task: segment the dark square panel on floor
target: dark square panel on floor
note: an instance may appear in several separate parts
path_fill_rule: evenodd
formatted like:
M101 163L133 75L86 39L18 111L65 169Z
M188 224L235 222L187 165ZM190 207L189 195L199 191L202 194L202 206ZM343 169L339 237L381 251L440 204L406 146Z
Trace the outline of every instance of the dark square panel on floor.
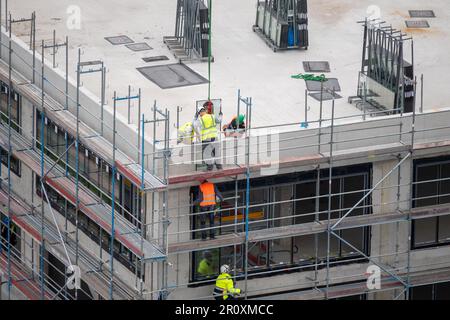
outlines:
M409 10L409 14L411 18L432 18L436 17L433 10Z
M104 39L114 45L120 45L134 43L134 41L127 36L126 35L123 35L119 36L105 37Z
M303 65L305 72L330 72L330 66L328 61L305 61L304 60Z
M430 26L428 22L429 21L423 20L408 20L406 21L405 22L407 27L410 28L429 28Z
M322 101L332 100L333 99L333 95L332 93L324 92L322 94ZM319 92L315 92L313 93L309 93L309 95L318 101L320 101L321 95L321 93ZM334 99L339 99L343 97L338 94L334 93Z
M141 59L145 62L152 62L159 61L168 60L170 59L166 56L155 56L151 57L145 57Z
M176 64L161 65L155 66L141 67L137 69L140 73L160 87L160 88L165 89L208 83L208 80L198 74L187 66L183 64L176 63Z
M145 43L135 43L126 45L126 47L133 51L141 51L150 50L152 49L148 44L144 42Z
M327 81L323 81L323 88L326 89L333 90L336 92L342 91L341 90L338 79L336 78L328 78ZM319 81L305 80L305 81L308 91L320 91L321 89L321 82Z

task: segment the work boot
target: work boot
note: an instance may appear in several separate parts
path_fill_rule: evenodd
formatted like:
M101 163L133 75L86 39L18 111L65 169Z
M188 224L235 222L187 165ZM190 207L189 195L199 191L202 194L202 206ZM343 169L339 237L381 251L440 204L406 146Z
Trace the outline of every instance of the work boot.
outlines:
M207 171L212 171L213 169L213 165L207 165Z
M216 166L217 170L222 170L223 168L222 164L220 164L216 163Z

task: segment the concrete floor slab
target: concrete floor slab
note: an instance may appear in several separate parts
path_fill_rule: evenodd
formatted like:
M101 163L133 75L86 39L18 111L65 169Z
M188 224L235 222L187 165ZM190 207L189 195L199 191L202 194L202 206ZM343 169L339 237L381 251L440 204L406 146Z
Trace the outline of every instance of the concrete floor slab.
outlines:
M215 61L212 65L211 97L222 99L224 119L231 118L236 111L237 91L241 88L242 96L252 96L254 105L252 120L254 126L273 125L304 121L304 82L289 77L302 71L302 61L329 61L331 66L329 77L339 77L343 98L336 101L337 116L354 116L359 119L361 111L347 102L347 97L356 95L358 72L361 67L361 56L363 33L362 27L356 23L367 17L379 16L396 28L413 36L415 48L414 56L416 76L424 75L424 110L447 107L450 96L448 76L450 72L450 61L447 56L450 49L450 13L448 0L432 0L427 3L427 9L434 10L436 15L430 28L406 28L404 21L410 19L409 10L423 10L423 0L403 0L393 2L389 0L342 0L338 1L320 0L309 1L309 31L310 45L308 50L283 51L274 53L252 30L256 14L255 1L228 0L217 2L214 7L213 18L212 48ZM113 46L104 40L106 36L125 34L137 42L146 42L154 48L155 55L166 55L171 59L167 62L176 62L163 41L163 36L174 35L176 0L132 0L128 1L112 0L77 0L76 5L80 12L80 29L73 29L69 23L74 16L72 0L42 0L31 5L28 0L16 0L9 5L13 18L28 17L34 9L37 15L37 42L52 39L53 29L56 29L57 39L62 41L67 34L70 42L69 68L71 76L75 77L76 52L78 47L83 47L83 60L104 60L108 70L107 103L112 104L111 94L115 91L126 94L128 85L132 85L134 92L142 88L144 112L151 116L150 107L155 99L175 115L177 106L183 107L179 122L191 121L196 101L208 96L208 84L191 87L182 87L166 91L146 79L135 69L146 65L142 58L145 52L131 52L123 46ZM97 77L83 77L84 86L100 97L100 85ZM29 25L17 23L12 31L24 40L28 39ZM208 63L191 63L190 67L204 77L208 76ZM318 119L318 108L314 104L319 102L310 99L309 121ZM64 66L65 54L59 53L56 58L60 66ZM126 116L127 109L119 109L119 113ZM417 101L421 101L419 91ZM138 108L132 108L134 114Z

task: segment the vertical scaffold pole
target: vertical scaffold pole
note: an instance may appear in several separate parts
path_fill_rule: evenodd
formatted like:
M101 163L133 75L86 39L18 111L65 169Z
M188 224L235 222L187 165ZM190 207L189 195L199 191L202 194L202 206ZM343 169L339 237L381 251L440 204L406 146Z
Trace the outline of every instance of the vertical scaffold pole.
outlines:
M143 193L145 189L145 170L144 166L145 160L145 116L146 115L142 114L141 131L141 177L141 188Z
M33 48L32 46L33 54L33 60L32 65L33 63L32 78L32 82L34 85L35 81L35 76L36 70L35 72L36 62L36 14L37 13L33 12L33 18L32 22L33 28Z
M146 206L146 201L145 184L145 170L144 166L145 160L145 116L146 115L142 114L141 130L140 134L142 139L141 144L141 200L140 210L142 214L141 215L141 252L144 252L143 243L144 243L144 239L146 235L146 219L144 210L141 209ZM141 257L139 280L140 278L139 289L141 298L143 294L143 288L145 268L144 260ZM139 88L139 97L142 91ZM139 104L140 107L140 101Z
M327 254L326 289L326 294L324 294L328 300L329 292L330 278L329 280L330 272L330 259L331 239L331 235L332 231L331 226L331 221L332 199L332 188L333 160L334 126L335 94L333 89L332 112L330 132L330 143L329 167L328 188L328 214L327 221L328 219L327 226Z
M12 71L12 42L10 36L9 43L9 58L8 62L9 66L8 71L9 76L8 91L8 107L7 105L8 111L7 110L8 118L8 140L7 163L8 196L7 205L7 257L8 281L8 298L10 301L11 297L12 280L11 273L11 245L10 241L11 237L11 222L12 216L10 211L11 209L11 154L12 150L11 145L11 127L12 105L11 96L13 88L12 87L12 81L11 77Z
M41 109L42 107L41 118L40 147L41 155L40 159L41 171L41 178L45 177L44 176L44 145L45 141L44 139L45 117L46 116L45 109L45 102L44 104L45 96L45 78L44 74L45 68L44 46L44 42L42 39L42 51L41 60L42 58L41 67ZM44 208L44 194L42 189L41 194L41 238L40 263L40 294L41 300L44 300L44 256L45 252L44 231ZM45 186L45 181L41 181L41 187Z
M249 236L249 213L250 191L250 127L248 127L246 139L247 140L246 145L246 199L245 204L246 202L245 217L245 271L244 269L245 275L245 290L244 288L245 295L245 299L249 298L248 297L248 260L249 242L248 244ZM251 99L247 98L246 100L247 114L249 114L249 110L251 107Z
M131 87L129 84L128 88L128 92L127 101L128 102L127 107L128 110L127 117L128 122L126 123L130 124L131 122L131 97L130 99L131 95Z
M140 142L141 130L140 122L141 118L141 88L139 88L138 91L138 113L137 122L136 122L138 130L137 145L137 160L139 164L139 154L140 146L141 140ZM142 137L144 136L143 131L142 129ZM144 166L144 162L142 162L141 165Z
M235 151L234 149L235 155L235 165L238 166L238 139L234 139L234 143ZM241 96L241 92L239 88L238 90L238 95L237 108L236 119L240 118L239 117L240 110Z
M52 64L53 68L56 68L56 31L54 28L53 33L53 42L52 51L53 49L52 56Z
M411 278L410 274L411 270L411 248L412 226L411 211L413 207L413 200L415 196L413 191L414 187L413 183L414 163L414 154L415 132L416 110L414 106L412 115L411 138L411 148L410 152L411 156L410 163L410 182L409 189L410 187L409 208L407 217L408 225L408 239L407 262L407 279L406 283L407 283L406 291L405 300L409 300L409 289ZM416 87L413 88L416 92ZM414 95L417 93L414 91Z
M208 100L212 99L211 98L211 65L212 45L212 0L208 0L209 24L208 33L209 31L208 40Z
M2 0L0 0L0 32L1 30L2 22ZM2 46L0 45L0 58L2 58ZM2 43L2 33L1 31L0 33L0 44ZM1 294L1 289L0 291L0 296Z
M115 229L115 191L116 169L115 159L116 155L116 100L117 96L115 91L114 93L113 112L113 150L112 173L112 194L111 217L111 232L110 255L110 270L111 274L110 285L110 293L109 291L110 300L113 300L113 288L114 282L113 284L114 276L114 251Z
M170 132L169 134L170 126L170 112L166 107L165 114L165 120L164 151L163 161L164 169L164 184L167 186L169 182L169 175L168 160L170 149L169 140ZM164 214L163 235L164 241L165 257L168 253L169 238L168 240L168 227L170 222L169 219L169 211L167 202L168 200L168 193L167 188L163 192L163 204ZM165 271L164 281L165 299L167 299L168 293L168 263L166 258L163 263Z
M65 103L65 109L68 110L69 102L69 66L68 68L69 62L69 51L68 36L66 36L66 40L65 45L66 43L65 57L66 61L65 72L65 92L66 96Z
M103 137L104 133L104 106L106 102L105 103L106 84L106 68L104 65L103 61L102 60L101 69L101 125L101 134Z
M77 81L76 104L76 139L75 143L76 155L75 183L76 184L75 189L75 204L76 210L75 208L76 213L75 217L76 221L76 250L75 265L78 265L79 253L79 193L79 120L80 98L80 78L81 72L80 74L81 54L81 50L79 47L78 52L77 75ZM77 300L77 290L75 290L75 297Z
M316 184L315 209L315 213L314 218L316 223L319 223L320 217L319 218L320 204L320 178L321 166L318 162L316 170ZM319 114L319 118L318 125L319 123L318 134L318 154L321 154L321 147L322 125L322 117L323 105L322 101L323 95L323 81L321 81L320 101ZM315 257L314 276L315 286L317 289L318 273L318 257L319 235L315 233L314 237L315 247Z

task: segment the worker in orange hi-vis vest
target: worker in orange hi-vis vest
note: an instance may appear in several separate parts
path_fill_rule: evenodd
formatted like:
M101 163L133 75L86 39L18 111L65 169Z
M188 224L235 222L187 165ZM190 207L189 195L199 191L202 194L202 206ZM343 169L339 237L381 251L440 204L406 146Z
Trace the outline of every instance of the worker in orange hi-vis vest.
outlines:
M223 201L223 197L215 185L207 180L203 180L199 187L198 199L194 202L200 206L200 212L199 219L200 217L202 240L206 240L207 236L207 233L205 229L206 223L206 218L209 217L210 229L210 238L213 239L215 238L214 220L214 216L216 208L217 203Z

